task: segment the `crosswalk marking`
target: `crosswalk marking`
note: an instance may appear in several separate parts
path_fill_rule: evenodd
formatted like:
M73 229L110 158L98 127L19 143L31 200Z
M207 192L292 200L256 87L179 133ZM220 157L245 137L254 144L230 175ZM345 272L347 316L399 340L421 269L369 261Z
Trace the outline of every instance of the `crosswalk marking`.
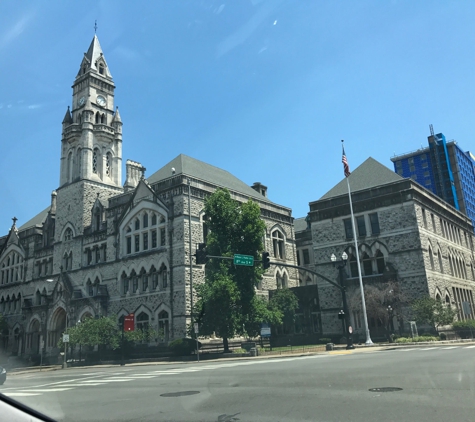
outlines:
M473 345L465 347L468 349L473 348L475 348L475 345Z
M418 348L410 348L408 349L401 349L401 351L406 352L416 350L421 350Z
M42 394L40 393L33 393L15 392L5 392L3 394L9 397L21 397L34 396L38 396Z
M447 347L443 347L442 349L446 350L458 348L460 346L451 346Z
M422 348L418 350L420 350L424 351L429 350L437 349L437 347L430 347L426 348Z

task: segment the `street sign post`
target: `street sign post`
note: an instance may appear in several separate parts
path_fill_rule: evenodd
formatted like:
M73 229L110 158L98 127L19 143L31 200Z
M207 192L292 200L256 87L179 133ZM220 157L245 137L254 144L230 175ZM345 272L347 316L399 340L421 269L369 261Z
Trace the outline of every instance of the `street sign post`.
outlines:
M235 265L248 266L253 266L254 264L254 258L253 256L238 254L234 254L234 260L233 260Z
M124 322L123 331L134 331L135 325L135 318L133 313L130 314L124 317Z
M270 337L271 335L271 327L266 323L262 323L261 326L261 331L260 333L261 337Z
M63 334L63 340L62 338L63 343L69 343L69 334Z
M198 323L194 323L194 330L195 334L198 334L199 332L199 325Z

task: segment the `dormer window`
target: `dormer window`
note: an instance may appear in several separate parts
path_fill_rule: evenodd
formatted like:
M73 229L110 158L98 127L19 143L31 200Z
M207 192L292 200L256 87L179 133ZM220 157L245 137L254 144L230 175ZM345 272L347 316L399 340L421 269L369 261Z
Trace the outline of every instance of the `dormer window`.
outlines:
M101 62L101 64L99 64L99 74L103 75L104 73L104 66Z

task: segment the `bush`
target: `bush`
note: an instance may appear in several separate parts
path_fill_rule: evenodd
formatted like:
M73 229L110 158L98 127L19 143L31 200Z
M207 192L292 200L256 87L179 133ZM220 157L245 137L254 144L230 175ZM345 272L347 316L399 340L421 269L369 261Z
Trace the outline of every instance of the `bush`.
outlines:
M325 344L333 342L331 340L331 338L320 338L318 341L319 344Z
M169 348L173 355L178 356L188 356L192 354L196 349L196 340L188 338L178 339L173 341L169 344ZM198 341L198 347L201 347L201 343Z
M425 336L420 336L412 338L410 337L401 337L395 340L395 343L403 343L422 342L435 341L439 341L439 337L431 336L423 335Z
M445 340L447 339L447 335L444 333L440 333L439 336L440 340Z

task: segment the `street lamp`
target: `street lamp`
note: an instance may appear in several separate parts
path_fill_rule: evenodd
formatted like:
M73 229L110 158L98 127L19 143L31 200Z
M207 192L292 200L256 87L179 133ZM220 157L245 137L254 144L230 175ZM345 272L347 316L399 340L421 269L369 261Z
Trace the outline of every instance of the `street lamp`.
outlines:
M331 259L333 266L337 268L339 272L339 277L340 289L342 294L343 310L339 312L339 318L344 320L346 339L347 337L347 344L346 348L347 350L355 348L353 344L352 333L353 331L351 325L349 312L346 295L346 287L344 284L344 279L346 278L346 274L344 270L348 259L348 255L344 251L341 256L341 260L337 263L337 258L334 253L331 255Z

